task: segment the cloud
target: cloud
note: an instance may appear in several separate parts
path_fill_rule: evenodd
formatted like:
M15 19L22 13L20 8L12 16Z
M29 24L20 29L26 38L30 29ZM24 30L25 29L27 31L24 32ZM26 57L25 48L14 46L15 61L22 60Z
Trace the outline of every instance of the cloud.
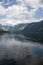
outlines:
M6 13L8 18L18 19L22 19L29 18L32 16L33 9L32 11L27 11L26 7L24 7L17 5L19 6L13 5L15 6L9 7L10 8L6 9Z
M17 22L21 23L21 20L19 20L9 19L5 18L7 19L0 19L0 24L5 25L15 25L19 23Z
M30 23L31 22L33 22L43 18L42 14L43 14L43 4L42 4L43 3L43 0L12 0L12 1L10 0L11 2L7 6L5 6L5 3L3 4L3 2L0 2L0 17L2 17L0 20L1 22L3 22L3 24L8 24L8 23L14 25L14 24L18 24L18 23L26 23L26 22L29 22ZM14 4L13 2L15 2ZM38 15L40 15L40 17ZM4 19L1 19L4 18ZM5 7L7 7L5 8ZM4 17L4 16L6 16ZM36 20L36 19L38 19ZM12 6L11 6L12 5Z
M1 1L0 4L0 15L5 15L5 10L3 6L1 5Z
M43 4L43 0L40 0L40 3Z

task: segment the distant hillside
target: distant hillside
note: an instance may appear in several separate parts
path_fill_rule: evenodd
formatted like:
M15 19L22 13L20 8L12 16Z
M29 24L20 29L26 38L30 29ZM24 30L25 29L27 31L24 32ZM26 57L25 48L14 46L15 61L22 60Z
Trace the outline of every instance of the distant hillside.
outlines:
M24 29L22 32L22 34L32 40L36 41L43 42L43 19L42 21L33 23L28 24Z
M0 33L6 33L9 32L2 29L0 29Z
M8 33L9 32L6 28L6 27L0 24L0 34L3 33Z
M5 25L1 25L0 23L0 33L6 33L4 32L9 33L7 32L13 33L17 33L18 34L19 33L24 29L27 24L21 23L23 24L18 24L13 26Z
M28 25L24 23L21 24L15 25L14 28L14 33L15 33L19 34L23 32L21 31L25 29L24 28Z

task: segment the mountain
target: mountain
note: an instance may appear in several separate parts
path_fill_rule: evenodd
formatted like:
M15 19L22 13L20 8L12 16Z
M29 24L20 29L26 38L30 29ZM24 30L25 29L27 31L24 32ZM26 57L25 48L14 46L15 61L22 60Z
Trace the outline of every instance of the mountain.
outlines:
M9 32L7 28L6 27L6 26L0 24L0 33L5 33Z
M27 25L25 24L17 24L19 25L15 25L14 28L16 30L20 29L19 30L25 29L23 28Z
M23 31L21 30L25 30L23 29L28 25L24 23L21 24L15 25L14 28L14 33L18 33L16 34L20 33L19 34Z
M39 22L37 22L31 23L26 26L22 32L23 35L27 37L28 37L28 39L36 41L43 42L43 20Z
M17 33L22 30L24 29L27 24L18 24L13 26L9 25L1 25L0 23L0 32L10 32Z

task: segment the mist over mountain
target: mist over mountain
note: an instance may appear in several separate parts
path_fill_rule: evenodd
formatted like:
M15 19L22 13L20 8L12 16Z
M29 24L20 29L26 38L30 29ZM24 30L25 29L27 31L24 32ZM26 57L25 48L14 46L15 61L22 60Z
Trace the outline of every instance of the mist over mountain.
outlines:
M4 25L0 24L0 33L1 31L5 31L8 32L6 31L11 32L16 32L24 29L27 24L25 24L21 23L23 24L18 24L13 26L11 25Z

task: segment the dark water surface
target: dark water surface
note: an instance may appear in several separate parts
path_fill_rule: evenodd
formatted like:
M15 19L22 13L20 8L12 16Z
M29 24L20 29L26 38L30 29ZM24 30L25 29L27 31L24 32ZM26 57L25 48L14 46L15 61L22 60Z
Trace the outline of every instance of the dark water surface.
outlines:
M27 41L25 37L21 35L17 35L16 33L16 35L12 34L2 34L4 35L0 35L0 65L43 65L43 44L40 43L40 44L36 42L28 41Z

